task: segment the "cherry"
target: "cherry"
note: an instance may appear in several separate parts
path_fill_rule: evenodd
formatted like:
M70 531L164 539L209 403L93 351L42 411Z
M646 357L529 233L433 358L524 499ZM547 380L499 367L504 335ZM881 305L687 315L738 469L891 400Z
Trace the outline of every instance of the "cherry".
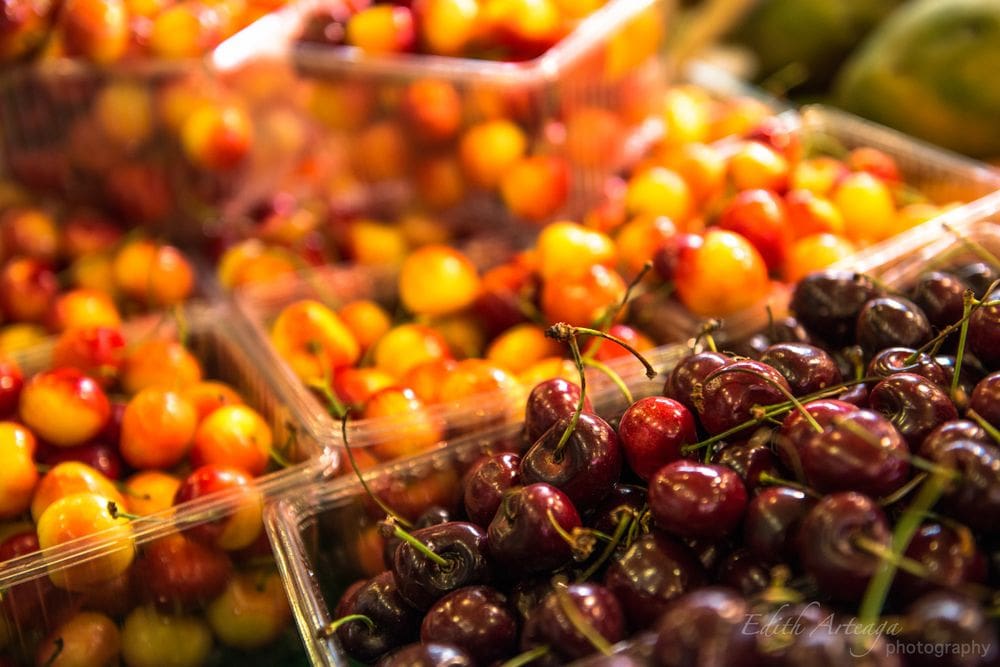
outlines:
M739 549L727 555L717 568L716 579L720 585L727 586L747 596L754 596L767 588L771 579L769 571L752 553L745 549Z
M921 451L931 451L953 441L960 440L969 440L984 444L992 444L991 439L982 427L970 420L958 419L941 424L928 435L921 446Z
M166 611L178 611L200 607L223 593L233 572L232 562L228 555L221 549L194 541L181 534L172 534L147 544L136 564L138 573L136 578L148 599Z
M826 270L808 275L796 284L789 306L796 318L811 334L835 347L841 347L854 341L856 320L866 302L880 295L881 291L870 278L863 275L844 271Z
M413 523L414 528L419 529L450 522L452 520L451 513L447 509L437 506L431 506L420 515ZM383 555L383 559L387 567L391 568L394 558L396 550L404 541L394 534L384 538Z
M640 398L628 408L620 419L618 431L625 457L631 469L643 480L648 480L656 471L669 462L682 458L681 447L686 444L692 444L698 440L693 416L686 406L676 400L661 396Z
M736 472L740 477L749 492L757 490L763 483L760 477L765 474L780 478L781 472L778 467L778 462L773 452L767 444L767 439L771 433L769 429L763 428L757 432L763 434L764 438L754 437L745 442L727 445L713 453L712 463L729 468Z
M93 468L111 480L118 480L122 478L125 466L117 450L114 446L97 441L86 444L65 448L39 446L36 456L39 463L51 466L70 461L81 462Z
M856 327L856 340L869 356L887 347L897 346L918 348L932 338L931 326L922 310L917 305L905 298L896 296L882 296L866 302L858 315Z
M726 665L730 667L750 667L758 664L754 635L743 630L747 620L748 606L744 598L730 589L718 587L708 587L689 593L673 601L657 623L657 638L653 653L653 663L660 667L683 667L689 665Z
M533 388L528 397L525 412L525 432L529 442L535 442L559 420L572 415L576 410L580 400L580 386L560 378L554 378L540 383ZM584 412L594 412L588 397L584 399Z
M548 483L564 492L575 506L582 510L590 509L607 494L621 473L621 449L617 433L606 421L594 414L581 413L574 428L572 424L572 417L564 417L557 421L522 457L520 468L521 479L528 484L539 482ZM573 428L567 440L563 440L567 428Z
M732 362L709 375L702 385L700 400L695 401L702 424L710 434L719 434L745 423L753 417L755 409L784 402L790 390L788 383L778 371L769 365L751 360L740 360Z
M356 660L367 663L373 662L390 650L417 638L421 614L406 603L399 593L393 573L386 571L367 581L358 583L347 590L336 607L335 615L338 620L353 615L363 615L371 621L371 626L361 620L345 620L336 627L329 626L321 633L327 636L335 632L340 643L346 653Z
M866 371L867 376L884 378L897 373L903 372L912 373L923 377L942 388L948 388L950 384L950 374L933 358L923 352L917 353L913 348L899 347L890 347L880 351L873 356L869 362Z
M486 664L505 659L517 650L517 621L507 604L506 598L497 590L484 586L472 586L459 589L443 597L429 609L421 625L421 641L425 643L443 643L457 646L469 654L477 664Z
M943 389L924 377L911 373L897 373L884 379L873 388L869 395L869 404L870 408L888 418L913 449L918 447L925 437L939 425L958 418L958 411Z
M954 274L974 291L976 298L983 298L990 285L999 277L997 269L990 264L983 262L974 262L959 267L953 270Z
M546 644L560 657L568 661L586 656L595 652L595 634L609 645L616 643L625 637L626 626L624 614L618 600L610 590L598 584L584 582L570 584L563 589L558 588L549 593L535 613L536 618L529 617L528 623L535 626L535 641ZM586 633L581 630L581 625L590 626ZM566 609L570 605L576 610L574 614Z
M800 446L815 433L814 428L799 410L793 410L785 418L775 439L776 451L783 465L794 472L798 479L804 479L801 460ZM834 399L821 399L804 404L805 409L820 426L825 428L841 417L857 411L858 407L845 401Z
M630 510L637 518L646 507L647 495L646 487L618 483L613 486L611 491L591 512L586 523L594 529L608 535L613 535L621 520L621 512Z
M520 468L521 458L518 454L508 452L482 458L474 464L465 477L464 490L464 503L467 516L473 523L483 526L489 525L500 505L503 495L507 490L520 483Z
M837 621L828 621L824 620L820 624L810 627L795 638L784 654L782 665L789 667L804 665L822 665L826 667L857 667L861 665L868 667L900 667L901 663L897 654L888 647L887 640L884 636L866 637L857 630L841 630L836 625ZM835 625L829 630L831 622Z
M776 486L760 491L749 503L744 521L743 532L745 544L756 557L766 563L778 563L797 560L799 546L797 542L799 528L803 519L815 505L817 501L802 491L787 487Z
M915 304L922 309L932 327L939 330L944 328L960 320L963 316L965 284L961 279L952 273L935 271L922 274L910 291L910 297Z
M818 632L825 632L826 628L820 629L819 626L830 623L833 613L827 608L815 601L805 603L782 603L775 608L765 607L763 611L755 609L747 618L745 629L754 636L757 651L766 665L773 665L777 667L791 667L794 663L785 662L789 651L803 635Z
M968 350L972 352L987 369L994 370L1000 369L1000 304L980 307L970 317L968 327ZM1000 301L1000 287L991 292L985 300L989 301Z
M721 538L727 535L739 524L747 505L747 494L745 486L736 472L727 467L686 461L676 461L661 468L650 480L648 494L648 503L656 524L665 530L681 537Z
M969 409L974 411L987 422L995 428L1000 428L1000 372L995 372L982 379L973 390L969 402Z
M832 598L847 601L856 601L865 591L868 581L880 564L880 558L871 553L871 547L888 550L891 538L888 524L882 511L871 499L857 492L829 494L819 501L803 518L799 533L799 553L802 564L818 585L820 590Z
M975 581L978 574L976 566L982 557L970 535L963 536L954 529L939 523L928 523L921 526L913 536L905 552L905 556L919 563L927 570L929 577L918 577L906 571L898 571L893 582L893 592L906 600L912 600L937 588L949 589L953 590L970 581Z
M940 438L928 438L919 449L919 455L942 467L954 470L960 477L949 485L941 502L953 516L975 529L994 534L1000 527L1000 449L993 445L965 439L947 440Z
M567 495L558 489L546 483L535 483L507 491L493 521L489 525L487 534L490 553L499 565L529 573L550 571L566 563L571 557L571 547L562 537L556 525L563 531L569 532L581 526L579 514Z
M975 602L955 592L947 591L935 591L922 597L911 605L907 611L903 625L904 631L900 639L905 644L917 644L924 650L907 652L908 664L917 667L944 665L948 667L970 667L995 664L1000 653L996 628L982 608ZM950 647L978 647L977 654L947 650Z
M473 667L477 664L470 655L457 646L443 643L418 643L403 647L384 657L377 663L376 667Z
M650 626L673 599L705 583L707 575L695 555L688 547L661 533L655 531L639 538L622 554L613 560L604 577L604 583L615 595L622 604L631 628L645 628Z
M967 408L967 402L976 385L988 373L973 355L966 354L963 358L955 393L950 391L954 376L957 359L952 355L939 355L934 357L935 361L944 371L946 378L944 386L949 392L956 404L961 409Z
M899 488L908 480L910 470L908 445L889 421L877 413L866 410L858 410L834 419L821 433L814 433L799 444L798 449L803 474L808 484L819 491L830 492L851 490L877 497L887 495Z
M821 348L805 343L791 343L777 343L766 348L760 356L759 361L776 369L787 381L794 396L801 396L810 394L840 383L842 379L840 371L833 357Z
M450 522L412 531L412 537L444 562L439 562L409 541L405 541L396 549L393 559L392 568L400 596L416 609L426 610L436 601L448 593L464 586L488 583L491 578L491 567L486 555L486 534L476 525L465 522Z
M693 412L696 408L692 399L695 390L710 374L733 362L731 358L720 353L706 351L687 356L680 361L669 374L663 392L666 396L675 399Z

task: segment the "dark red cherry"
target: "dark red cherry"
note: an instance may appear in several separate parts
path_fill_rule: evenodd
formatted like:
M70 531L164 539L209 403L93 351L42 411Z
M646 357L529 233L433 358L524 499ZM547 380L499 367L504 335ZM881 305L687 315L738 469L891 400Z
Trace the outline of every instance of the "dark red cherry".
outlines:
M516 653L518 623L504 596L498 590L485 586L475 586L459 589L443 597L429 609L421 625L421 641L425 643L441 643L454 645L462 649L472 657L476 664L487 664L504 659Z
M787 415L774 439L775 449L782 464L794 473L797 479L804 480L799 447L816 432L814 428L799 410L793 409ZM824 428L832 424L834 420L860 409L851 403L834 399L820 399L805 404L806 411Z
M843 379L836 362L830 354L818 347L804 343L777 343L767 348L760 357L760 361L776 369L787 380L792 392L796 396L804 396L840 383Z
M97 470L110 480L121 480L125 466L117 449L111 445L100 442L93 442L68 448L48 446L41 444L37 447L36 457L39 463L52 466L65 462L81 462Z
M870 408L888 418L913 449L918 447L927 435L941 424L958 418L958 412L945 391L940 386L921 376L911 373L897 373L882 380L869 393L869 402Z
M903 347L918 348L932 338L932 331L926 316L918 306L907 299L897 296L882 296L866 302L858 316L856 328L856 340L869 357L886 347Z
M769 569L749 551L745 549L738 549L725 557L718 566L715 579L719 584L733 589L746 596L752 596L756 595L768 587L771 579Z
M820 433L815 432L799 445L798 451L805 480L812 488L825 493L840 491L853 491L877 497L888 495L906 483L910 474L909 451L906 442L894 426L882 416L869 410L858 410L835 419Z
M560 378L556 378L539 383L530 391L525 411L525 433L529 442L535 442L559 420L575 413L580 399L580 389L579 385ZM588 396L584 401L584 412L593 412Z
M653 255L653 268L662 280L669 282L674 280L677 267L682 255L688 253L692 253L702 246L703 240L699 234L687 233L680 233L672 236L659 246Z
M664 465L682 457L681 447L698 441L694 418L689 409L676 400L661 396L640 398L628 408L620 419L618 432L626 460L633 471L643 480L647 480Z
M893 593L904 600L911 601L924 594L938 588L954 590L971 580L979 583L977 565L984 556L977 548L971 534L962 535L954 529L939 523L928 523L921 526L913 536L905 552L906 556L924 566L930 577L918 577L906 571L898 571L893 582Z
M481 526L488 526L501 502L503 494L509 489L520 484L520 465L521 459L518 454L508 452L482 458L473 465L466 475L463 487L464 504L467 516L472 522Z
M659 667L685 667L697 665L715 665L731 667L752 667L758 664L754 635L745 630L749 609L746 601L740 594L728 588L710 587L688 593L673 602L657 623L656 630L657 639L653 652L653 663Z
M681 460L664 466L650 480L648 491L648 503L656 525L670 533L682 537L720 538L729 534L740 523L748 502L746 488L736 472L726 467Z
M997 268L986 262L974 262L955 268L952 272L970 288L974 291L976 298L983 298L987 290L992 284L999 277Z
M696 410L695 404L692 398L696 389L702 384L707 377L719 369L731 363L734 359L717 352L705 351L688 356L682 359L669 374L663 392L665 396L672 398L692 411Z
M624 609L631 629L649 628L667 607L670 601L687 592L703 585L707 579L705 571L691 550L676 540L657 531L653 531L640 537L622 554L613 560L604 577L604 583L614 594Z
M540 438L534 443L521 459L520 476L523 483L530 484L542 482L550 484L564 492L580 511L592 508L609 493L613 485L620 477L622 465L621 447L615 430L600 416L582 412L568 439L559 447L564 432L571 424L571 417L560 419Z
M929 451L941 446L948 442L959 440L970 440L984 444L992 444L992 441L984 429L975 422L964 419L950 421L940 425L926 437L920 449L922 451Z
M487 547L486 533L478 526L465 522L449 522L411 531L412 536L447 562L443 565L438 564L405 541L395 551L392 568L400 595L412 606L418 609L425 610L446 594L466 586L488 583L491 578L491 567L486 555Z
M753 635L757 652L766 665L778 667L792 667L785 660L789 650L801 636L815 632L827 632L826 628L832 626L833 612L816 601L799 603L782 603L773 608L769 605L753 609L746 619L745 631Z
M755 409L781 403L787 400L785 395L778 387L789 393L791 391L787 381L776 369L763 363L751 360L739 360L731 363L709 375L702 385L700 400L695 401L702 424L710 434L720 434L748 421L753 417Z
M404 647L384 657L377 663L376 667L475 667L478 663L468 654L457 646L441 643L416 643Z
M967 342L968 348L989 371L1000 370L1000 303L996 305L989 305L978 308L972 315L969 321ZM1000 302L1000 287L988 296L987 301L991 302L995 301Z
M567 661L582 658L597 651L591 642L578 628L565 611L564 604L572 604L593 630L611 645L623 640L627 632L624 614L618 600L610 590L598 584L584 582L570 584L561 591L551 591L536 611L537 637L549 645L551 650ZM567 595L568 600L560 598Z
M773 344L784 343L801 343L814 344L812 338L803 325L794 317L787 316L775 320L770 324L766 330L767 335Z
M726 445L713 453L711 462L718 465L728 467L738 474L749 492L754 492L762 485L761 476L767 474L776 477L781 477L777 459L768 444L771 438L771 430L763 426L749 441Z
M883 635L867 636L857 629L857 623L853 628L848 624L850 619L831 618L807 628L794 638L790 646L784 651L781 662L768 664L777 664L783 667L793 667L819 665L823 667L904 667L897 652L889 644L890 639Z
M837 400L851 404L858 408L868 408L869 386L863 383L858 383L847 388L836 396Z
M98 441L106 443L117 450L120 446L121 432L121 426L127 402L123 400L111 400L111 413L108 420L97 437Z
M1000 654L996 625L978 603L955 592L939 590L925 595L911 605L907 611L903 625L904 630L900 639L904 650L911 646L914 650L906 651L908 667L976 667L996 664ZM965 647L965 650L955 650L955 647Z
M920 307L926 315L929 322L935 329L940 330L960 320L963 315L965 283L952 273L933 271L921 275L910 291L910 297L914 303Z
M502 503L488 529L488 541L490 553L498 564L512 572L536 573L554 570L568 562L572 555L570 545L563 540L552 521L568 533L581 526L579 514L567 495L558 489L546 483L537 483L513 488L505 493Z
M880 351L870 360L866 370L866 376L884 378L899 372L907 372L916 374L924 377L940 387L947 388L950 382L950 376L940 364L927 354L923 353L916 354L915 359L909 360L916 352L913 348L897 347L891 347Z
M804 517L799 532L799 555L803 566L816 582L822 592L834 599L855 602L863 595L869 580L881 563L881 559L871 553L868 544L888 550L891 540L889 526L883 513L876 503L866 496L852 492L828 495L819 501Z
M630 511L634 517L638 517L646 505L647 497L646 487L619 483L614 485L611 492L592 511L588 516L587 525L609 536L614 534L621 520L623 511Z
M545 574L517 579L510 589L509 595L511 607L515 612L520 623L523 624L542 601L552 591L552 577Z
M956 440L946 441L928 438L919 449L919 455L945 468L955 471L959 477L950 483L942 499L942 504L952 516L973 528L988 533L996 533L1000 528L1000 449L993 445L970 440Z
M375 626L372 630L363 621L349 621L339 626L336 631L337 638L346 653L354 659L366 663L371 663L389 651L416 639L420 622L420 614L400 597L392 571L386 571L367 581L361 582L349 588L339 602L335 611L335 619L358 613L369 618Z
M968 401L976 385L986 376L987 372L973 355L965 353L959 375L956 391L952 392L951 388L957 360L954 355L935 355L935 360L944 370L946 377L946 382L944 386L959 410L965 410L968 406Z
M873 281L864 275L851 272L828 270L809 274L796 284L789 307L797 319L811 335L837 348L850 344L854 341L856 320L864 304L882 293Z
M417 519L414 523L414 528L424 528L435 525L447 523L452 520L451 513L447 510L437 506L433 506L424 511ZM394 535L384 538L383 555L384 562L391 569L397 547L402 543L402 540Z
M799 546L797 542L799 528L803 519L816 503L816 499L797 489L786 487L776 486L761 490L749 503L743 526L744 542L754 555L763 562L773 564L797 560Z
M1000 372L995 372L982 379L974 388L969 401L969 409L973 410L995 428L1000 428Z

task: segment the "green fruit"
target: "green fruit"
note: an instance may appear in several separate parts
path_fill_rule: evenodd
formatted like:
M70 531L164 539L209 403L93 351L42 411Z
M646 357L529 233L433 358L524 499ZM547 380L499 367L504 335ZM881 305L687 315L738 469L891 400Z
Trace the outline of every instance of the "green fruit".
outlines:
M1000 155L1000 55L1000 0L916 0L901 8L879 27L845 66L836 82L836 94L839 104L850 111L945 147L978 157Z

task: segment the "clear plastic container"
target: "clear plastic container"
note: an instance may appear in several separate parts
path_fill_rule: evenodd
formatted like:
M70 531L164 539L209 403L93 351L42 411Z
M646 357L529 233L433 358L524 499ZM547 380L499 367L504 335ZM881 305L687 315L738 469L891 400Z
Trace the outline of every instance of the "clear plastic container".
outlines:
M291 619L271 557L261 519L266 501L328 477L337 466L335 455L324 454L306 430L298 424L293 401L272 387L248 348L231 309L193 305L184 312L189 348L201 362L207 376L230 384L267 421L285 458L309 461L261 476L252 486L211 493L152 515L128 521L126 528L116 527L0 563L0 656L17 664L35 664L39 641L59 635L59 629L80 611L100 612L123 632L122 643L135 650L139 628L161 627L148 624L153 615L135 611L155 603L163 612L186 614L197 628L185 637L197 647L210 648L215 660L265 665L301 660L301 645L291 629ZM130 340L161 334L175 326L175 321L150 318L125 327ZM18 356L26 375L47 366L51 351L43 345ZM240 607L236 600L251 588L260 591L260 607ZM188 550L167 545L184 541L179 535L205 546ZM29 523L15 529L4 523L4 537L34 528ZM221 525L235 538L224 546L219 545ZM199 567L212 574L208 582L199 572ZM157 650L174 650L168 641ZM69 629L64 650L70 651ZM178 567L168 575L163 566Z
M867 146L881 150L893 157L899 168L903 182L921 192L934 204L967 202L903 233L873 245L838 263L842 269L879 264L883 259L916 250L936 238L943 223L958 225L1000 213L1000 196L993 195L1000 189L1000 170L914 139L896 131L831 108L815 105L781 114L782 121L798 133L803 145L813 145L822 154L828 149L834 152ZM739 340L762 328L768 320L768 307L775 317L786 313L792 286L776 281L766 302L721 319L723 327L714 335L719 342ZM643 306L649 329L663 339L682 340L697 334L706 320L692 314L675 301L661 299ZM718 145L723 150L734 141L724 138Z

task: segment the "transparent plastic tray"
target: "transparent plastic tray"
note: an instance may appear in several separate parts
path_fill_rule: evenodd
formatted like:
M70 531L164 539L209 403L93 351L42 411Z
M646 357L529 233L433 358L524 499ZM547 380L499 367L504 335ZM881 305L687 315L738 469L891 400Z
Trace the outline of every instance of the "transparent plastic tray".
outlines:
M269 342L270 325L282 308L302 298L314 298L332 307L357 299L374 299L389 307L391 313L396 296L396 279L391 271L380 272L347 267L327 266L307 274L308 279L292 278L246 289L236 295L236 303L248 320L260 349L258 354L265 372L273 374L275 384L292 387L297 394L296 402L304 407L303 413L314 436L325 446L336 446L343 442L340 423L332 417L319 397L307 388ZM521 405L510 396L483 394L470 396L458 401L427 406L426 414L429 421L442 426L446 439L504 422L519 422L524 415L510 406ZM347 429L350 444L358 448L376 445L392 439L401 426L397 417L350 420ZM634 393L658 388L646 378L642 365L630 355L612 360L607 364ZM605 401L614 401L620 392L604 373L588 369L588 392L597 409ZM668 345L643 354L655 369L661 370L672 361L675 351ZM531 388L525 387L524 398Z
M41 552L37 552L0 563L0 631L0 657L8 657L16 664L34 664L37 642L58 628L76 609L102 610L118 622L146 599L147 581L136 572L138 561L152 542L177 533L186 533L197 526L229 517L250 505L262 508L269 499L294 492L305 484L329 477L338 464L333 454L323 454L306 429L298 425L288 397L273 389L246 346L231 309L193 304L185 310L189 348L202 363L207 376L230 384L267 421L274 433L276 446L289 442L286 457L309 461L258 477L252 491L233 490L218 492L130 522L132 541L124 543L114 529L84 537ZM107 555L132 550L136 556L124 574L104 582L87 576L93 583L74 591L54 585L56 580L76 577L72 573L98 566ZM223 650L217 639L214 654L225 662L238 659L247 664L273 664L287 660L286 654L302 653L296 638L285 632L273 644L253 652ZM230 578L271 569L266 542L260 541L244 553L233 552ZM127 325L127 339L170 332L174 321L150 318ZM40 346L17 356L26 374L47 367L50 352L48 346Z
M933 203L968 202L907 231L871 246L838 263L838 267L850 269L866 265L878 265L884 258L915 251L939 236L942 223L957 225L978 220L1000 212L1000 197L994 195L1000 188L1000 170L909 137L896 131L828 107L815 105L780 114L783 121L801 137L804 144L811 143L822 146L831 142L845 149L867 146L884 151L896 160L903 182L918 189ZM786 312L792 286L775 281L773 290L765 302L724 318L715 338L722 342L741 339L762 328L768 320L768 307L776 318ZM671 300L658 302L647 310L650 330L663 339L682 340L697 334L706 320L693 315L678 303ZM733 139L721 139L719 145L723 150Z

